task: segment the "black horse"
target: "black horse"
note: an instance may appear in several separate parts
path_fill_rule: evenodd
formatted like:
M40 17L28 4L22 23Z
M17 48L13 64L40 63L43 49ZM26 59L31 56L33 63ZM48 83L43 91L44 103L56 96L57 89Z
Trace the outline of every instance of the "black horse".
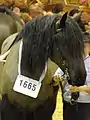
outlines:
M67 13L61 17L60 15L44 16L33 19L25 25L21 32L16 36L16 38L13 43L10 53L6 60L6 62L1 71L0 88L0 92L2 96L1 109L1 120L21 120L19 119L26 120L52 120L52 116L55 109L55 102L57 90L59 88L54 88L51 84L47 84L45 78L40 79L40 76L42 76L42 71L44 71L46 77L48 71L48 68L46 73L46 67L48 63L48 58L49 58L59 66L65 73L65 74L69 74L68 79L69 84L75 85L77 86L84 85L86 76L86 73L83 58L84 47L82 37L82 33L79 27L76 22L69 17L67 17ZM36 86L40 85L41 84L42 84L38 95L35 99L32 94L30 98L30 96L27 96L25 91L27 89L34 91L36 90ZM17 89L16 85L18 80L17 76L19 76L20 77L17 72L21 73L21 77L19 85L19 88ZM39 81L38 85L32 83L30 78L35 79L33 80L38 82ZM24 90L18 90L18 89L22 87ZM18 70L18 60L20 65ZM22 76L26 77L25 78L25 82L24 80ZM27 79L29 79L30 80L28 83ZM30 95L33 92L29 92Z
M0 6L0 54L1 52L1 46L4 40L9 36L14 33L19 32L21 31L23 24L20 19L19 16L18 16L9 9L3 6Z

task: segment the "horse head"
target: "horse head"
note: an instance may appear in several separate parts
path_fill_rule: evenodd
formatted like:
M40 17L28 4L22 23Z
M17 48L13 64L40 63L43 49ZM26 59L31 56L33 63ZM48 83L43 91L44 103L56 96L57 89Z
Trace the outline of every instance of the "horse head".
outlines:
M44 16L33 19L25 25L23 29L17 37L17 39L18 41L21 37L23 40L23 46L22 53L21 68L22 74L32 77L38 80L45 66L45 64L48 60L49 57L53 62L54 62L67 74L69 74L68 79L69 84L78 86L83 85L84 85L86 76L86 73L83 59L84 47L82 37L82 33L79 27L75 21L69 17L67 17L67 13L66 13L61 17L60 15Z
M57 64L65 71L66 67L68 70L68 72L70 77L68 78L69 80L68 82L73 85L75 85L79 86L84 84L85 82L86 74L83 58L84 47L82 38L82 33L79 27L76 23L75 21L68 17L67 18L67 14L68 13L64 14L62 18L56 22L56 32L54 36L53 37L54 41L53 46L53 53L51 57L53 61L54 59L55 63L57 58Z

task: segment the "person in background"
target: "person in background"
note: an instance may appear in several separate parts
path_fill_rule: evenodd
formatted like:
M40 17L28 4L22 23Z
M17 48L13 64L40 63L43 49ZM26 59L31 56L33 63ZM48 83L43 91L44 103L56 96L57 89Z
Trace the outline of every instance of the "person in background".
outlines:
M53 7L52 12L57 14L61 12L62 12L64 7L63 8L63 4L57 4Z
M18 16L19 16L23 24L25 24L24 20L21 18L21 13L20 9L21 8L15 7L11 10Z
M89 12L81 11L81 15L80 18L85 27L85 31L90 33L90 13Z
M87 23L88 25L89 19L90 14L88 12L82 11L81 17L81 21L86 25Z
M69 13L69 17L70 15L73 19L74 16L79 26L84 33L86 31L85 26L85 24L82 19L83 12L81 12L77 9L73 8L75 9L72 9ZM77 16L77 17L76 18L76 16Z
M38 16L42 16L46 14L46 11L43 10L43 6L38 4L39 3L35 3L35 4L30 5L29 9L29 13L30 17L34 18Z
M53 15L53 12L52 11L48 11L43 14L45 15Z
M73 86L69 85L66 79L64 81L64 85L63 83L62 89L63 105L63 120L90 120L90 58L89 54L90 52L90 34L88 33L84 33L83 39L84 41L84 61L87 74L86 81L84 86L76 87L78 86ZM55 74L53 80L54 78L56 82L62 74L63 73L61 69L59 68L58 68ZM71 101L71 93L73 93L74 92L79 92L79 98L76 100Z
M31 20L32 19L29 15L29 14L25 12L23 14L21 11L20 18L23 20L24 24Z
M20 16L20 9L18 7L14 7L13 10L13 12L19 16Z
M85 26L86 31L90 33L90 13L88 12L82 12L81 19Z
M90 95L88 94L90 91L90 55L89 57L90 49L90 34L88 33L84 33L83 39L84 41L84 61L87 74L86 81L84 86L76 87L78 86L72 86L67 83L64 88L63 91L63 102L64 100L63 109L63 120L90 120ZM79 92L79 98L76 100L72 102L70 102L71 100L70 101L71 97L71 93L73 92ZM87 92L88 86L89 88L89 92Z

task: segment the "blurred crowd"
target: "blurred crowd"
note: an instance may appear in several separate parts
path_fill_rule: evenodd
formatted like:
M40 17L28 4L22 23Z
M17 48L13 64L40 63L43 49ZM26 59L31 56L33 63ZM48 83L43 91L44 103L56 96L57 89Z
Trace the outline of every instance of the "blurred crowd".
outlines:
M34 0L0 0L0 4L5 6L9 8L19 16L20 16L21 20L22 18L23 23L25 23L32 19L32 18L43 15L53 15L51 14L56 13L63 12L63 7L61 3L59 7L59 5L52 6L54 7L50 10L45 10L47 9L44 7L47 7L38 1L40 0L37 0L38 2L34 2Z
M71 91L72 92L86 92L90 94L90 54L89 56L90 50L90 12L89 10L87 11L78 7L79 8L74 8L70 9L67 11L69 16L76 19L77 22L81 29L84 34L83 40L84 42L84 60L87 74L87 78L86 80L87 82L88 83L83 86L79 87L73 86L71 86L66 83L67 86L66 86L62 87L66 90L68 89L66 87L68 86L71 87L65 94ZM2 5L3 5L9 8L16 14L20 17L23 23L24 24L31 20L31 19L36 17L38 16L51 15L55 14L59 14L63 15L66 11L65 11L63 6L53 5L55 6L51 8L53 9L46 10L44 5L40 3L34 3L32 4L28 2L25 2L29 0L23 0L24 2L23 4L22 0L5 0L7 2L2 1ZM87 111L90 111L90 107L88 107L87 105L89 105L90 106L90 100L90 95L85 96L85 94L83 94L83 97L81 96L83 98L87 97L86 98L87 101L81 99L81 101L76 101L77 104L74 104L74 106L71 105L70 101L64 99L63 104L64 116L63 114L64 120L90 120L90 113ZM9 51L6 52L6 53L1 56L0 57L0 62L5 62L4 58L8 55ZM77 111L77 105L79 106L80 110L80 115ZM73 118L73 116L75 116L78 118ZM64 97L70 97L68 95ZM85 103L89 103L89 104L87 104ZM64 92L63 95L64 96ZM82 103L84 104L81 104Z
M37 17L38 16L47 15L58 14L58 13L62 15L62 14L66 12L64 9L64 6L61 4L57 4L51 7L51 9L47 9L44 7L46 6L41 3L40 2L41 1L37 0L38 2L34 2L34 0L0 0L0 4L1 4L9 8L20 17L24 24L25 23L26 23L33 18ZM78 23L84 33L86 30L86 32L90 32L90 14L89 10L87 11L83 10L85 9L80 9L79 7L77 8L73 8L68 10L68 15L70 15L72 17L78 16L76 18ZM48 4L47 5L48 7Z

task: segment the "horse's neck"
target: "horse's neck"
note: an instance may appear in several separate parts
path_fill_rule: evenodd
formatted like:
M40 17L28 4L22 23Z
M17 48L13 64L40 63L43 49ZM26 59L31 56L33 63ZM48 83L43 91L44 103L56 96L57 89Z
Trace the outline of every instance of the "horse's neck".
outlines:
M30 66L28 65L25 70L25 66L24 68L22 63L21 65L21 70L22 68L21 73L22 74L33 79L39 80L41 76L44 69L43 70L38 66L40 65L36 66L38 67L34 66L36 68L33 68L33 72L30 71Z
M51 83L52 78L56 71L58 67L56 64L49 59L48 60L44 70L43 71L41 76L39 77L43 76L45 77L44 78L45 82L49 84L50 83ZM43 77L41 78L42 80ZM46 70L46 68L47 68L47 69Z
M44 80L45 78L45 83L48 84L50 84L53 76L55 73L58 67L56 64L49 59L48 58L47 66L47 70L45 76Z
M45 65L43 71L42 68L41 70L39 66L36 68L34 73L29 73L27 69L25 72L23 68L22 70L22 74L26 76L39 81L41 76L41 79L43 79L44 76L44 78L47 83L52 80L52 78L54 74L58 67L56 64L49 59L47 62L46 67ZM47 68L47 69L46 70L46 68ZM42 76L43 76L43 77L42 78Z

